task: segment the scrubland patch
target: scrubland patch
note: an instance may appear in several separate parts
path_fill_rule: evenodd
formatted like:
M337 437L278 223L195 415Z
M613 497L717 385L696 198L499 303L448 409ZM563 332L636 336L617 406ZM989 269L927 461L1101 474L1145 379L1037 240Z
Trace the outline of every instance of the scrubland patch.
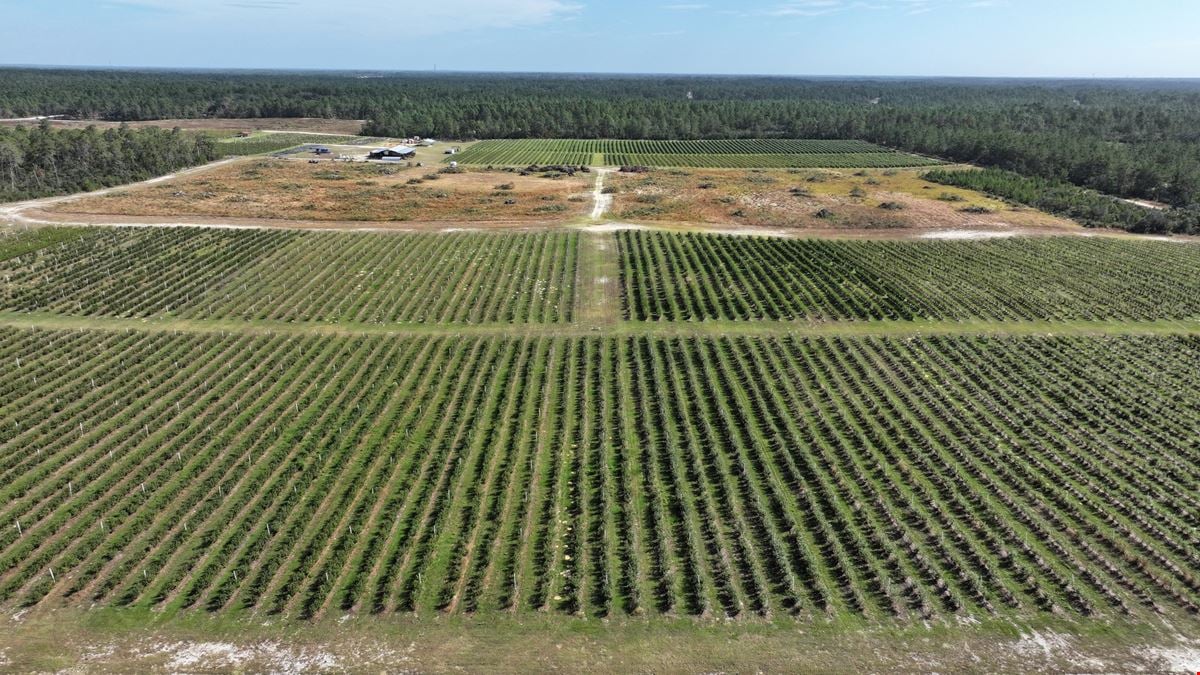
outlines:
M936 186L922 179L920 169L861 170L688 170L653 170L642 173L613 175L610 184L616 191L612 217L628 222L677 222L720 225L739 228L763 228L797 230L894 232L899 236L910 230L972 229L984 231L1022 229L1054 231L1076 228L1071 222L1033 210L1015 207L973 191Z
M586 177L527 175L497 170L456 170L401 165L325 162L317 164L283 159L260 159L236 163L199 175L124 190L59 206L55 211L60 214L273 219L319 221L448 221L452 222L525 221L565 221L587 212L589 203L571 198L587 194L591 187Z

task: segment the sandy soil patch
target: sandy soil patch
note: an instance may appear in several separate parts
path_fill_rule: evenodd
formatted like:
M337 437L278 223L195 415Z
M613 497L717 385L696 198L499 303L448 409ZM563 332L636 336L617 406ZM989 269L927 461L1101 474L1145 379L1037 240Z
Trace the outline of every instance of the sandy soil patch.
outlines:
M796 233L794 231L764 228L748 228L703 228L702 231L710 233L716 233L737 236L754 236L785 237L792 236Z
M133 216L63 213L31 209L21 213L25 224L71 226L178 228L185 227L216 229L300 229L314 231L397 232L457 232L490 231L533 232L564 228L563 222L528 220L500 220L463 224L456 221L328 221L260 218L196 217L167 218L162 216Z
M955 229L1063 232L1080 230L1076 224L1030 209L1014 207L977 192L938 185L922 180L923 170L662 170L639 174L616 174L609 181L618 191L612 209L613 217L627 223L689 223L697 226L716 225L724 230L748 231L752 228L807 233L830 232L864 233L878 230L880 239L912 234L882 234L890 231Z
M1164 203L1141 199L1121 199L1121 201L1137 206L1154 210L1168 210L1170 206Z
M98 223L120 216L120 222L138 222L134 218L165 218L182 223L190 219L229 221L233 225L237 219L263 219L278 221L385 223L459 222L500 223L524 222L555 223L583 216L590 208L590 177L585 174L570 177L522 176L515 172L477 170L450 172L443 167L323 162L317 164L271 158L246 160L197 175L148 183L98 196L50 206L44 211L74 222L92 220Z
M1200 643L1194 642L1192 644L1172 647L1147 647L1144 651L1145 655L1160 662L1162 666L1170 672L1189 673L1200 673Z
M579 228L585 231L599 233L606 233L633 230L649 230L655 228L645 225L626 223L604 223L606 224L589 225Z
M249 645L238 645L222 642L180 642L156 645L159 653L167 655L166 667L174 671L221 670L237 670L254 665L279 673L295 673L326 672L343 668L336 657L331 653L320 649L300 647L273 642L265 642Z
M594 205L591 215L592 220L600 220L610 209L613 202L613 195L605 192L605 178L614 171L612 169L596 169L596 177L593 189L592 197Z
M926 239L949 240L977 240L1007 238L1018 236L1022 232L1014 230L1003 231L1001 230L938 230L920 234L919 238Z

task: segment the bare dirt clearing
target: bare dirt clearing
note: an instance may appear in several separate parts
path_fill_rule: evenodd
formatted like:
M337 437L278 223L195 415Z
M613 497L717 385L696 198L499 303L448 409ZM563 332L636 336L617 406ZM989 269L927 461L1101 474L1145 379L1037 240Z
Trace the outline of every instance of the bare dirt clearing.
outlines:
M926 239L955 240L973 240L1007 238L1017 236L1022 233L1018 231L998 231L976 230L936 230L921 234L919 238Z
M1170 209L1170 205L1160 202L1141 199L1121 199L1123 202L1153 210L1164 211Z
M829 170L658 170L639 174L616 174L609 182L617 190L612 216L630 223L672 222L744 231L758 229L793 231L797 234L839 233L886 238L912 236L915 231L966 229L984 231L1063 234L1080 230L1076 224L1031 209L1017 208L973 191L934 185L921 179L922 170L833 171Z
M47 216L78 222L103 223L116 215L129 224L151 224L169 217L173 223L200 223L217 219L224 224L249 224L246 220L284 221L303 228L307 222L318 227L325 223L424 223L435 222L508 223L557 223L584 215L590 207L590 177L540 174L524 176L514 172L452 170L394 164L316 163L270 159L259 159L233 164L199 175L131 188L50 207Z
M131 186L121 186L103 189L87 193L57 196L4 204L0 204L0 223L9 222L13 223L42 224L53 222L53 219L45 220L39 217L31 216L29 212L40 213L45 209L79 201L84 199L104 197L117 191L154 185L174 179L187 177L200 173L216 170L226 165L241 161L237 159L226 159L151 179Z
M457 231L465 229L536 231L568 226L596 233L646 229L759 236L845 239L967 239L1043 236L1154 238L1116 230L1088 229L1032 209L1015 208L975 192L930 184L920 178L920 171L878 171L857 175L833 171L662 170L649 174L608 173L598 193L592 173L550 179L509 170L469 170L444 174L445 166L407 167L406 163L350 163L325 160L310 165L304 153L291 159L245 158L225 160L132 185L79 194L0 205L0 224L43 225L390 231ZM741 198L761 208L733 216L724 212ZM1195 244L1200 238L1177 236L1159 239ZM766 185L777 193L771 196L748 188ZM879 208L887 199L902 205L898 210ZM780 187L800 183L803 195ZM863 190L861 198L848 195L856 186ZM218 200L214 186L227 191ZM605 194L604 187L615 187L615 194Z

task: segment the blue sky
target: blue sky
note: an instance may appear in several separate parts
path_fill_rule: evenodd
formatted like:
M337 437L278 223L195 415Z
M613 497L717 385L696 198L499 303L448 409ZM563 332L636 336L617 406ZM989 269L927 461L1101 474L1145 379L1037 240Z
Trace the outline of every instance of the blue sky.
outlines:
M0 0L0 63L116 66L429 70L721 73L759 73L800 75L961 76L1200 77L1200 2L1189 0L581 0Z

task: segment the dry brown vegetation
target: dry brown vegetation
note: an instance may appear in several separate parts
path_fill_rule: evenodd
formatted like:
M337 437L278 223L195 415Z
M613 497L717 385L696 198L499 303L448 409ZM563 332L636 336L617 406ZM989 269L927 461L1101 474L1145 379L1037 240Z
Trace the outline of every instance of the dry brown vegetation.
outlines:
M590 210L590 179L585 175L573 177L539 174L524 176L507 171L461 170L454 172L446 168L321 161L317 164L284 159L256 159L157 184L138 187L60 205L54 210L57 214L143 216L182 218L224 218L330 222L334 221L417 222L563 222Z
M973 191L937 185L921 179L923 170L659 170L636 174L615 174L609 183L616 191L612 217L629 222L667 222L730 225L751 228L863 231L884 232L894 230L965 228L984 230L1017 228L1036 230L1074 228L1073 223L1033 210L1013 206Z

